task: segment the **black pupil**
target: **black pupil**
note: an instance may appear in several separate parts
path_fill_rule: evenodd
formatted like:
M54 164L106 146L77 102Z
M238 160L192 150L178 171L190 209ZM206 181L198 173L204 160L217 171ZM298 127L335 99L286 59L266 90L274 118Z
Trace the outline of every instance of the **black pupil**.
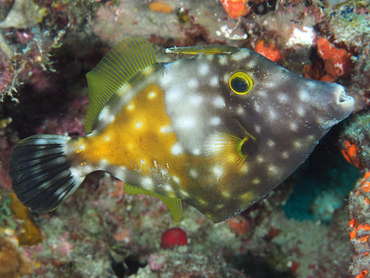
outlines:
M248 87L248 82L244 79L240 77L236 77L231 80L231 86L234 91L242 93L246 91L247 91Z

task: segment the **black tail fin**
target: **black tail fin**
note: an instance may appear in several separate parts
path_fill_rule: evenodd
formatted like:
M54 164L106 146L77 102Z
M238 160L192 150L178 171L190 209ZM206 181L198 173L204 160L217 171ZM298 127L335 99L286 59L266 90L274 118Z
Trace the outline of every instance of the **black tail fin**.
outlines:
M55 135L33 135L19 142L15 147L9 161L9 174L12 179L13 189L19 200L33 211L42 212L48 212L53 210L59 205L70 197L82 182L85 177L77 176L71 170L72 163L68 159L65 151L66 144L71 138L67 136Z

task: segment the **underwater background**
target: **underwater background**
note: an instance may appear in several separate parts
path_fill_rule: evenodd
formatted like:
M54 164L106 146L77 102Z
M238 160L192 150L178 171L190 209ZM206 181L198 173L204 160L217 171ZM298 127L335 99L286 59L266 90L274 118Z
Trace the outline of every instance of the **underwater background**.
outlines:
M101 0L0 0L0 277L244 277L254 278L267 277L354 277L361 278L370 277L370 121L368 107L370 98L370 1L218 0L157 0ZM123 191L124 183L102 172L92 173L70 199L55 211L44 214L32 213L19 202L12 191L7 162L17 141L34 134L65 134L74 137L86 135L83 125L88 103L86 75L116 43L130 36L143 36L152 43L159 62L168 62L182 55L164 55L165 47L205 45L229 45L252 49L293 72L308 78L341 84L356 101L355 111L347 120L335 126L321 141L309 158L292 175L265 198L242 213L226 221L216 224L184 202L184 214L179 223L174 222L171 213L159 199L144 195L130 196Z

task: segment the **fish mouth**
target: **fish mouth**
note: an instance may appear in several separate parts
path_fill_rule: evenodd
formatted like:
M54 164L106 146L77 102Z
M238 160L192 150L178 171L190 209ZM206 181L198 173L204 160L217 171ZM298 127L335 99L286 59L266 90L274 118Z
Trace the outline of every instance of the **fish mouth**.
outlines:
M354 108L355 101L353 97L346 95L344 88L341 85L340 88L334 92L335 104L340 106L343 110L348 111L352 111Z

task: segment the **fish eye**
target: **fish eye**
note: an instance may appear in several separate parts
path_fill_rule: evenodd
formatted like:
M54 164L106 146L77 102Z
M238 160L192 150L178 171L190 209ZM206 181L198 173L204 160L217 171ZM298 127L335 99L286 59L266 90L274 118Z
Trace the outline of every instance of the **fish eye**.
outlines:
M229 85L232 91L237 94L240 95L244 95L248 93L249 93L253 86L253 82L249 75L246 73L241 71L235 73L230 77L229 81Z

